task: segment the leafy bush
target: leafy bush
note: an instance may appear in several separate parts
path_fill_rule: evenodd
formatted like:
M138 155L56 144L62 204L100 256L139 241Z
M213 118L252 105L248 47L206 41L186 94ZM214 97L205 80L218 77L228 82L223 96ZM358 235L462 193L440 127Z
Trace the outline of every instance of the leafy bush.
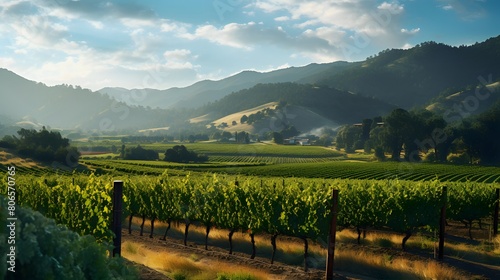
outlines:
M136 271L126 266L122 258L107 258L107 246L97 243L91 235L81 236L69 230L65 226L57 225L54 220L46 218L38 212L26 208L16 207L16 235L15 242L16 252L15 273L7 271L5 246L1 247L1 257L0 276L4 279L139 279ZM7 209L7 203L4 197L0 195L0 209ZM4 229L0 234L0 241L6 245L7 234ZM5 214L1 217L5 222Z
M451 163L458 164L469 164L470 162L470 157L465 153L461 153L463 154L452 154L448 155L447 160L448 161Z
M385 156L384 149L381 147L379 146L375 148L375 154L374 154L377 160L382 161L383 161L387 158Z
M22 157L31 157L40 161L49 162L56 161L68 165L73 164L78 162L80 154L76 147L71 147L67 138L63 138L59 132L49 131L43 127L43 129L39 131L26 129L21 128L18 132L19 138L12 136L5 136L0 142L0 147L8 148L16 150Z
M131 160L157 160L159 157L157 152L153 150L144 149L139 144L137 147L127 148L125 151L124 155L124 159Z
M437 160L435 152L429 152L425 154L424 159L425 162L436 162Z
M165 161L182 163L195 162L204 162L208 160L208 157L205 155L199 155L193 151L188 151L186 147L183 145L177 145L172 148L166 150L164 159Z

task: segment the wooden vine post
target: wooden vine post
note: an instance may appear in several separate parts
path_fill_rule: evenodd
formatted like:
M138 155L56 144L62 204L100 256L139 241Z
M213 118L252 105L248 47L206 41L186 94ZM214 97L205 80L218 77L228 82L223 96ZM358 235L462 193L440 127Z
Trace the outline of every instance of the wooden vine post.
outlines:
M328 241L328 248L326 268L326 279L329 280L333 279L334 258L335 246L336 232L337 224L338 202L338 197L339 191L334 189L332 195L332 206L331 211L332 215L330 223L330 227Z
M444 256L444 244L445 234L446 218L446 214L447 194L447 187L445 186L442 191L442 201L443 205L442 205L440 213L439 230L439 239L438 256L438 260L442 260Z
M114 234L113 243L114 247L113 248L112 256L115 257L116 255L121 256L121 231L122 203L123 185L123 181L114 180L113 197L113 213L112 230Z
M493 223L493 233L495 237L498 233L499 219L499 213L500 195L500 188L497 188L496 191L496 199L494 212Z

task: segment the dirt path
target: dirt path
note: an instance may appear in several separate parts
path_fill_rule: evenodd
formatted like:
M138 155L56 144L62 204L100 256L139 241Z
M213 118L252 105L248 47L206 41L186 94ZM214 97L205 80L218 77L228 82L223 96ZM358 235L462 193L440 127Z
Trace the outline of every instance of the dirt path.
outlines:
M257 257L253 260L246 254L235 252L230 256L226 250L217 247L209 246L209 250L205 250L203 245L196 244L192 242L188 242L187 248L182 244L182 240L172 239L167 237L166 241L161 240L157 237L151 239L146 234L142 237L136 232L130 236L126 230L122 230L122 242L130 242L139 243L147 249L159 252L174 253L188 257L193 254L202 255L207 261L212 260L260 270L272 275L272 279L285 280L306 279L315 280L324 279L325 270L311 269L306 273L300 268L275 262L271 265L269 259ZM146 275L142 279L148 280L157 279L169 279L168 277L158 278L147 278L150 276ZM357 279L342 276L337 274L335 279Z
M302 267L276 262L270 265L270 258L256 256L252 261L247 253L236 251L229 256L227 248L222 248L217 245L211 246L206 251L199 237L197 241L188 241L188 247L184 246L182 240L174 232L164 241L159 239L160 235L157 235L153 238L149 238L149 232L145 229L144 236L140 236L138 231L134 230L132 235L128 235L128 230L122 229L122 242L131 242L139 244L144 248L154 252L157 252L190 258L194 255L199 256L200 262L215 267L220 264L263 271L273 279L283 280L300 279L324 279L325 275L324 269L311 269L305 273ZM436 262L442 265L455 268L459 274L470 279L500 279L500 264L485 264L470 258L464 259L455 256L450 251L447 255L445 246L445 259L439 262L435 261L432 254L428 251L415 248L411 249L407 252L403 252L395 248L385 248L345 243L338 243L337 250L364 253L368 252L373 255L386 256L394 259L398 258L411 261ZM170 279L161 273L150 268L139 265L142 280ZM350 273L339 272L335 279L376 279ZM452 227L453 235L447 237L451 239L463 239L460 227ZM194 240L196 233L194 232L189 235ZM478 243L480 241L468 241ZM475 234L480 236L479 231ZM293 242L293 238L289 238Z
M187 248L182 244L182 240L169 238L165 241L161 240L157 237L152 239L146 234L142 237L136 232L129 236L128 231L122 230L122 242L126 241L138 243L150 250L167 254L174 253L183 256L188 257L194 254L202 257L204 262L216 264L221 262L230 265L234 265L256 269L267 272L274 279L282 280L303 279L324 279L325 271L318 269L310 269L309 272L304 272L302 268L279 263L270 264L269 259L256 257L253 261L247 254L236 252L231 255L225 249L209 246L209 250L205 250L203 245L189 242ZM471 278L478 279L500 279L500 266L489 265L463 260L449 256L445 256L444 265L455 267ZM348 244L338 245L339 249L357 251L369 251L375 254L389 255L410 260L432 260L432 258L424 253L414 252L403 252L398 250L387 248L378 248ZM141 273L141 279L148 280L170 279L161 273L140 265ZM371 279L365 276L342 272L342 275L336 274L336 279Z

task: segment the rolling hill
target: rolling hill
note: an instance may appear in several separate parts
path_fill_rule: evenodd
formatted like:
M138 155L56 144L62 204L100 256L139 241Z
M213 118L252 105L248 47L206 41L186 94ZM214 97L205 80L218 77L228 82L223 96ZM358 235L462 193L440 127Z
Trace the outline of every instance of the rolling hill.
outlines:
M246 71L218 81L205 80L184 88L131 90L120 88L105 88L98 92L67 85L49 86L25 79L6 69L0 69L0 133L13 124L30 127L49 126L53 128L87 131L93 133L110 133L118 131L136 132L142 130L175 127L181 129L189 123L209 124L223 118L234 118L244 110L251 110L272 102L283 102L288 104L288 110L281 119L292 121L290 116L294 115L294 125L303 126L302 130L317 127L321 124L333 125L358 122L364 118L385 115L397 106L406 109L426 107L442 115L458 104L467 105L463 102L474 96L477 85L483 86L485 79L495 89L500 78L500 36L469 46L454 47L432 42L426 42L406 50L399 49L387 50L360 62L337 62L294 67L264 73ZM479 105L478 113L487 109L498 97L498 89L491 98ZM265 128L256 123L249 129L259 131ZM234 127L239 130L245 127Z
M43 84L28 80L5 69L0 69L0 100L0 112L10 120L6 124L16 123L20 126L31 127L35 128L43 125L61 129L77 129L108 133L114 130L156 127L164 126L168 116L167 112L160 110L150 110L140 107L132 107L114 100L106 96L78 87L63 85L50 87Z
M292 82L303 84L322 85L352 92L361 95L375 98L406 109L423 106L444 91L453 88L464 88L468 86L474 86L480 83L479 77L487 78L490 74L494 80L500 79L500 36L469 46L462 46L456 47L434 42L425 42L409 49L395 49L383 51L376 55L359 62L337 62L321 64L312 64L301 67L292 67L264 73L252 71L245 71L218 81L205 80L183 88L173 88L165 90L128 90L116 88L103 88L100 92L116 97L131 96L136 91L148 94L142 101L130 104L164 108L180 107L185 108L195 108L217 100L233 92L252 87L258 84Z
M312 64L301 67L294 67L263 73L252 71L245 71L218 81L207 80L201 81L187 87L181 88L172 88L164 90L148 89L135 89L129 90L121 88L103 88L98 91L102 93L130 105L138 105L162 108L196 108L217 100L233 92L252 87L260 83L270 83L293 82L309 83L315 82L307 77L321 76L323 72L334 73L344 70L352 65L346 62L334 62L323 64ZM141 98L132 98L137 95Z
M450 90L443 93L432 101L426 108L428 110L443 116L449 122L457 121L469 116L480 114L490 108L493 103L500 101L500 82L495 82L484 86L470 87L458 91Z
M372 96L406 109L423 106L442 92L451 88L464 88L468 86L475 86L481 84L481 77L485 79L491 75L494 81L500 79L500 36L469 46L454 47L432 42L423 43L406 50L396 49L383 51L376 56L368 59L339 73L334 73L326 77L319 76L316 83L354 92L367 96Z
M304 132L323 126L336 127L341 124L358 122L362 119L385 115L396 107L379 100L358 95L324 86L316 86L308 84L284 83L276 84L259 84L253 87L226 96L218 101L200 108L196 111L199 117L193 120L207 124L212 123L218 125L223 122L229 124L225 130L234 131L259 131L268 130L279 131L286 125L294 125L300 130ZM275 108L278 103L286 104L273 115L266 117L250 126L240 123L241 116L251 114L268 107ZM231 125L232 121L236 121L237 125Z

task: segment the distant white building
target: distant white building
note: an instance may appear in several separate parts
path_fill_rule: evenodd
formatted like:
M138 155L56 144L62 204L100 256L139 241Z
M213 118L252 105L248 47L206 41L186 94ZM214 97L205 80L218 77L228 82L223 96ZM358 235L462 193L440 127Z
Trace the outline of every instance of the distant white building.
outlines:
M299 137L295 136L295 137L284 139L284 140L283 144L288 145L300 145L304 146L311 145L309 139L304 137Z

